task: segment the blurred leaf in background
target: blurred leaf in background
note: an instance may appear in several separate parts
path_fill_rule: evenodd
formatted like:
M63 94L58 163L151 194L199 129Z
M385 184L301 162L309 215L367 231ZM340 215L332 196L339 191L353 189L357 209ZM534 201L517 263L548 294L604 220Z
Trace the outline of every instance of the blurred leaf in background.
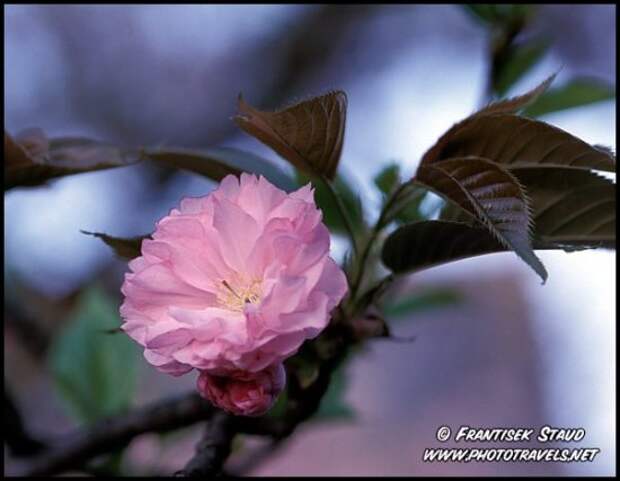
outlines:
M321 401L320 407L312 419L314 421L330 421L340 420L349 421L355 419L356 413L345 399L348 386L348 380L346 374L346 370L348 363L343 363L332 375L328 389Z
M427 196L427 191L420 189L411 188L401 196L403 200L395 204L386 217L390 220L394 219L398 222L405 223L426 219L431 214L421 207ZM396 162L392 162L382 169L374 178L374 182L377 187L382 193L384 206L390 195L401 185L402 181L400 169L400 165Z
M78 420L90 423L104 416L119 412L129 407L135 389L139 350L127 336L107 333L119 326L118 306L105 293L100 287L92 286L82 292L74 312L68 321L65 328L55 339L50 351L49 362L51 371L58 390L71 412Z
M383 303L382 310L383 314L391 320L403 318L418 313L433 309L455 306L463 302L465 297L458 290L447 287L435 287L418 290L410 293L400 294L392 301Z
M551 113L568 109L589 105L593 103L615 99L615 88L607 83L599 79L589 78L575 78L561 86L552 88L543 94L531 105L524 110L524 115L531 117L537 117Z
M359 187L353 185L340 174L337 174L333 182L333 186L337 194L340 196L350 218L356 235L362 235L365 229L363 210L358 192L361 191ZM316 204L323 211L323 220L329 229L335 233L346 233L345 223L326 186L320 182L313 182L312 185L315 190L314 196ZM305 185L312 180L309 176L297 170L296 178L299 186Z
M514 85L538 63L546 54L550 46L550 42L544 39L534 38L532 40L518 44L513 44L507 47L504 57L505 59L502 63L497 65L493 86L495 94L500 97L504 97L513 85Z
M534 18L536 5L514 4L493 5L489 4L469 4L463 6L464 11L488 30L491 59L487 97L501 97L506 95L514 85L536 66L544 57L552 45L550 39L539 36L517 41L528 25L530 20ZM563 85L548 90L523 112L525 116L536 117L559 111L583 106L602 101L615 99L615 88L607 82L595 78L575 77L570 79Z

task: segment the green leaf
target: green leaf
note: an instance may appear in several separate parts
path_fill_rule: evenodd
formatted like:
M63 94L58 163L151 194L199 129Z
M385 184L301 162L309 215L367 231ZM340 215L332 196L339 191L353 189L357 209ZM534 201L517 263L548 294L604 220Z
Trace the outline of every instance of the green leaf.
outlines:
M274 112L259 111L248 104L239 96L239 114L234 119L242 130L258 139L300 170L307 174L333 179L339 162L343 143L346 118L347 98L343 91L336 91L295 104L283 110Z
M485 24L493 24L497 19L496 13L492 5L488 4L462 4L463 9L475 19Z
M143 154L153 160L171 167L183 169L206 177L218 182L230 174L238 176L243 172L251 173L263 176L275 185L284 190L289 191L295 189L295 183L292 177L267 160L248 152L232 148L214 148L197 150L177 148L160 148L158 149L144 149Z
M345 397L348 385L346 374L346 365L339 367L332 375L329 386L327 391L323 397L317 413L311 419L315 421L353 420L356 416L355 412L350 405L346 402Z
M506 60L499 64L493 80L493 89L499 96L503 95L517 82L538 63L547 52L550 44L547 40L534 39L520 45L511 45L508 49L506 56Z
M462 296L457 290L446 288L434 288L432 289L427 289L410 293L404 296L399 296L400 299L395 300L391 302L386 302L380 307L386 317L395 318L409 316L416 313L438 308L455 305L462 301Z
M536 117L568 109L589 105L598 102L612 100L615 98L615 87L600 80L587 78L576 78L562 86L549 90L542 95L531 105L525 109L524 115L531 117Z
M112 168L128 166L140 160L137 151L120 148L110 144L84 138L65 137L52 139L48 139L40 129L30 129L17 135L14 140L10 135L5 133L5 190L15 187L37 186L51 179L64 176Z
M511 249L545 281L547 276L546 270L533 251L530 239L531 219L525 194L516 178L501 166L486 159L474 157L454 158L430 164L421 164L413 181L431 189L459 206L475 217L505 246Z
M392 204L383 215L384 217L383 225L386 225L393 220L402 223L414 222L419 220L423 220L427 218L427 213L422 210L422 205L427 196L427 191L420 188L420 186L410 182L406 185Z
M363 214L363 210L359 196L356 192L360 192L360 188L354 188L343 176L338 174L333 182L334 190L341 199L347 211L356 235L360 235L364 232L366 227ZM346 233L346 226L339 210L335 204L332 197L323 182L311 182L315 190L314 194L315 202L323 213L323 220L328 228L333 232L338 233ZM296 177L298 186L302 186L312 181L309 176L297 170Z
M474 118L459 128L452 129L441 138L439 142L424 155L421 164L425 165L454 157L476 156L486 158L510 168L521 167L565 167L588 170L592 169L615 172L616 165L615 158L610 152L590 145L565 131L546 123L514 115L504 114L485 115Z
M50 351L49 364L53 378L59 392L67 403L71 411L80 421L91 422L104 416L117 413L129 407L135 388L137 362L139 351L136 345L125 335L108 335L105 331L117 327L119 323L118 307L97 287L91 287L82 293L74 313L68 321L66 327L55 339Z
M400 170L400 165L396 163L392 163L385 167L375 176L374 181L375 184L382 193L386 196L390 195L397 187L400 183L401 179Z
M104 233L94 232L90 232L81 230L82 234L90 235L101 239L105 243L112 248L117 255L122 258L131 259L141 256L141 245L143 240L151 238L150 235L145 235L128 238L122 238L110 236Z

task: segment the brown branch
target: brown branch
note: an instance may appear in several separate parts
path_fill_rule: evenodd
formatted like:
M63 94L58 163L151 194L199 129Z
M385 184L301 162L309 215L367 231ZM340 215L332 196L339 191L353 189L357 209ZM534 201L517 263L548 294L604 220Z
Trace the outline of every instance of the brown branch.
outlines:
M335 316L329 326L318 339L303 346L299 354L309 362L313 361L318 363L319 372L313 383L303 388L294 374L289 372L287 389L288 399L286 409L282 416L276 418L267 415L256 418L248 417L239 417L223 413L218 413L217 421L207 427L207 432L198 447L196 455L191 459L184 469L176 474L183 476L222 475L222 468L230 452L230 444L236 434L251 434L271 437L277 445L295 431L299 425L316 413L329 386L332 374L345 358L348 351L347 347L354 342L350 328L338 321L339 317Z
M38 457L33 458L31 464L8 474L16 476L33 476L50 475L81 466L89 459L125 446L135 437L148 432L161 432L184 427L209 418L216 411L214 407L195 393L159 402L145 407L136 409L123 415L103 420L86 429L69 436L66 441L53 446Z
M193 477L216 475L220 474L223 464L230 453L232 441L236 433L231 427L233 417L221 411L215 413L207 423L204 435L200 442L198 443L194 457L188 462L184 469L175 473L176 476Z

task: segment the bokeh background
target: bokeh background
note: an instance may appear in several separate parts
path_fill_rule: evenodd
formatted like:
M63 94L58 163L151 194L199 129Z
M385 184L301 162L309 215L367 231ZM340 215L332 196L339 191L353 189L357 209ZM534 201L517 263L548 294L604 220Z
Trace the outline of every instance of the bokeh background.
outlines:
M423 152L450 126L479 107L485 98L489 64L489 30L461 5L332 6L328 5L82 6L4 6L5 128L13 134L27 127L40 127L50 136L86 136L126 145L166 145L187 147L234 146L253 151L288 169L272 152L240 132L231 120L239 93L259 108L272 109L334 88L345 89L349 99L347 129L340 171L363 195L366 216L373 220L381 201L371 179L392 160L400 162L405 175L412 175ZM414 275L400 294L439 293L440 302L419 301L428 308L391 318L396 335L417 337L413 343L374 342L353 358L341 374L341 412L301 427L292 438L269 456L257 456L258 441L247 438L231 457L229 471L257 475L567 474L615 475L616 434L615 251L551 252L539 252L551 276L545 286L514 254L497 254L457 262ZM194 175L142 165L69 177L35 189L15 189L5 194L4 247L5 303L5 383L22 409L26 423L42 439L66 433L98 414L74 413L50 376L50 364L58 371L77 346L56 340L72 325L96 312L112 328L120 300L118 290L126 265L98 240L79 233L80 229L129 236L146 233L182 196L208 194L214 184ZM524 92L561 67L557 84L576 76L592 76L616 88L616 7L612 5L542 5L522 35L545 35L551 46L539 62L511 88L509 93ZM426 464L421 462L423 448L436 446L435 429L442 425L585 427L587 435L578 446L602 449L593 463L555 464L512 463ZM125 474L169 473L185 465L201 432L198 426L165 436L147 435L133 441L120 465ZM544 116L545 120L593 144L616 146L615 99ZM193 387L193 376L176 379L156 373L131 348L138 380L130 395L132 407ZM336 236L331 254L342 259L345 243ZM123 358L115 366L119 380L126 375ZM96 341L88 349L105 349ZM20 462L8 457L7 467Z

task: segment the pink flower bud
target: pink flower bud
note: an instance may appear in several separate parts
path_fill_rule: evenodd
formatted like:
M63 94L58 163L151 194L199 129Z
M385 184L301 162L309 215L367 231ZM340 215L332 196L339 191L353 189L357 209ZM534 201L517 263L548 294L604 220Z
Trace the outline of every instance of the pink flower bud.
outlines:
M216 406L233 414L247 416L258 416L268 411L272 406L285 385L286 374L283 365L280 363L255 373L239 371L226 376L218 376L202 371L197 381L197 387L201 396L207 399Z

